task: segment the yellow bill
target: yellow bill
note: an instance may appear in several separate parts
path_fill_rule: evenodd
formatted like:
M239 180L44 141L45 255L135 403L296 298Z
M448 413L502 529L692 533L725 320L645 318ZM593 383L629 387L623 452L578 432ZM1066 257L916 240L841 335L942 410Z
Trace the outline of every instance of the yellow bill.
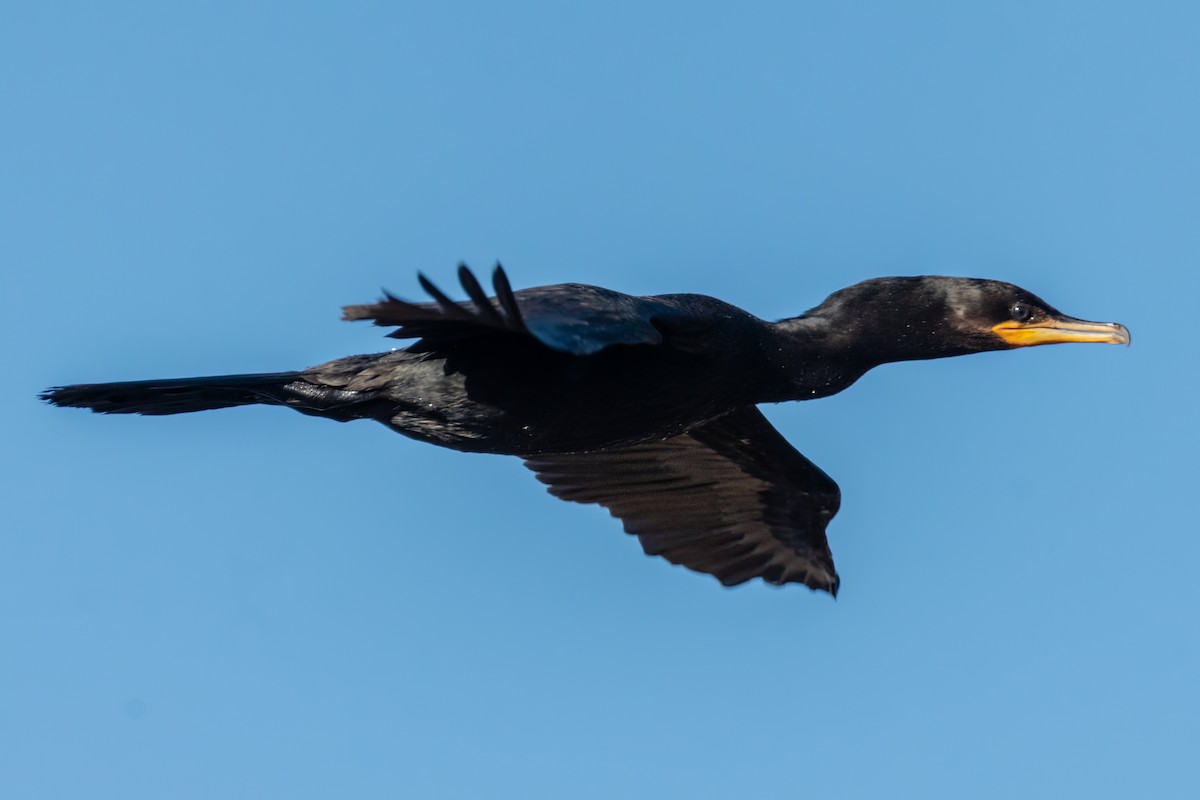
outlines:
M1024 322L1009 320L993 326L991 330L1013 347L1076 342L1088 343L1130 344L1130 333L1126 327L1118 323L1091 322L1067 317L1055 318Z

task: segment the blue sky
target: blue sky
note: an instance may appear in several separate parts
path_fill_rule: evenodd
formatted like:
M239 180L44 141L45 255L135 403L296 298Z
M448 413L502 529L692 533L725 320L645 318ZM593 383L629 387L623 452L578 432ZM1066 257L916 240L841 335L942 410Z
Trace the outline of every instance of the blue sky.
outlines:
M0 33L0 312L7 349L0 470L7 512L0 543L0 783L11 798L631 797L751 795L950 798L1196 796L1200 701L1195 324L1200 262L1200 12L1190 3L826 3L168 4L33 3L7 9ZM785 435L841 483L845 503L829 534L843 582L840 598L755 585L735 590L648 558L604 511L554 501L517 460L440 451L366 423L340 425L264 407L147 420L50 409L34 395L59 383L291 369L389 346L375 328L338 322L339 305L415 291L418 268L447 284L459 259L484 268L500 258L518 287L574 280L637 293L711 293L770 319L801 313L836 289L874 275L940 273L1013 280L1073 315L1126 323L1133 347L1059 347L883 367L838 397L765 409Z

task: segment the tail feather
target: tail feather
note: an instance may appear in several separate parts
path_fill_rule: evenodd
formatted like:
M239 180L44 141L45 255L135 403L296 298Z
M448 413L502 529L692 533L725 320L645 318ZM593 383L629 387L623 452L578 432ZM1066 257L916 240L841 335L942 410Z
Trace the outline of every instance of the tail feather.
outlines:
M253 404L287 404L287 387L301 377L299 372L237 375L76 385L49 388L39 396L55 406L87 408L99 413L134 413L146 415L167 415Z

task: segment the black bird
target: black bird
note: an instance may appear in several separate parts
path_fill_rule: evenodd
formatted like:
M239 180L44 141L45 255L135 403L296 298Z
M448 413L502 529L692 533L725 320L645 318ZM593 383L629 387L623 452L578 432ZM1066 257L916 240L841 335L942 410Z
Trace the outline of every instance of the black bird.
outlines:
M836 595L839 583L824 531L841 504L838 485L790 445L755 407L761 403L811 399L839 393L876 365L1062 342L1130 343L1129 331L1121 324L1087 322L1064 315L1033 294L1009 283L978 279L928 276L878 278L843 289L801 316L770 323L712 297L690 294L637 297L589 285L567 284L513 291L502 268L494 269L492 297L463 265L457 274L470 301L453 301L421 274L419 283L435 302L412 303L387 294L378 304L345 306L343 318L396 327L389 337L417 340L404 350L346 357L304 371L66 386L47 390L41 397L57 406L84 407L102 413L173 414L251 404L279 405L335 420L373 419L406 436L457 450L518 455L557 498L604 506L638 537L645 551L733 585L758 577L771 584L799 583Z

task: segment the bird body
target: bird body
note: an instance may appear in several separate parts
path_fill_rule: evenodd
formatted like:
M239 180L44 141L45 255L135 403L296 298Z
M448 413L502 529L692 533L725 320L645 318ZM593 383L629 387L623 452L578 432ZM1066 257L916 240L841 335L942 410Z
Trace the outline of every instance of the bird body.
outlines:
M298 372L68 386L49 390L42 396L55 405L86 407L102 413L170 414L257 403L288 406L304 413L338 420L373 419L406 436L453 449L520 456L561 499L604 505L639 537L646 552L715 576L730 586L757 577L776 584L796 582L835 593L839 584L824 532L841 501L837 485L785 441L755 407L761 403L808 399L836 394L878 364L1066 341L1128 342L1128 331L1114 323L1089 323L1063 315L1035 296L1010 284L976 279L933 277L875 279L844 289L802 316L769 323L716 298L689 294L637 297L577 283L513 291L500 267L494 272L490 297L464 266L458 275L470 300L456 303L422 276L419 280L434 302L414 304L389 295L376 304L345 307L345 317L397 328L390 336L417 341L406 349L342 358Z

